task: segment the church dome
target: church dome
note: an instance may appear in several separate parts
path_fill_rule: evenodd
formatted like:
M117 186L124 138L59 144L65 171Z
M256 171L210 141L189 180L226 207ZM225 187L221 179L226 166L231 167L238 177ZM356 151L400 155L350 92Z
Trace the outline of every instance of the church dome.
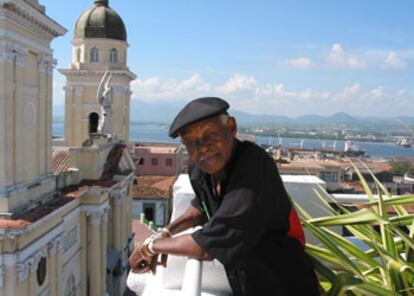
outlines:
M108 0L94 0L95 6L92 8L86 11L80 16L75 25L74 34L74 38L105 38L126 41L127 37L126 29L124 23L119 15L112 9L108 5Z

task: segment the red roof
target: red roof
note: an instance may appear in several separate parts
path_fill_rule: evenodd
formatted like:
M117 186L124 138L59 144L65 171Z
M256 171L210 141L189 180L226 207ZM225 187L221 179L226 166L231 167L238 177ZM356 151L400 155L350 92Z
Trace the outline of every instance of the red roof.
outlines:
M54 150L53 153L51 163L51 169L54 175L58 175L68 170L70 165L70 151L68 150Z
M178 176L139 176L134 178L138 184L133 186L133 199L147 198L164 199L168 199L172 197L172 192L173 186Z

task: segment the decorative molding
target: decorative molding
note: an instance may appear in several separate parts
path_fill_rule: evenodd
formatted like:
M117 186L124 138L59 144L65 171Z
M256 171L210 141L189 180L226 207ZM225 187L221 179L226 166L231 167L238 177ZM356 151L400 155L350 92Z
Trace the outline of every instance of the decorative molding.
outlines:
M65 86L61 89L63 89L65 93L65 97L68 99L71 98L73 92L75 88L73 87L75 86Z
M100 76L104 75L107 70L86 70L66 69L59 69L59 72L64 75L73 76ZM137 77L135 74L128 70L110 70L110 74L114 76L126 76L132 80L136 79Z
M102 218L102 220L103 224L107 224L109 219L109 215L107 210L106 210L103 215Z
M109 196L110 194L110 200L111 198L116 205L120 205L123 201L125 196L122 191L118 189L119 190L114 190L110 191Z
M86 216L87 216L89 222L93 225L98 225L102 224L103 218L104 220L104 215L107 211L107 209L104 209L99 211L93 212L86 212Z
M50 241L47 244L48 253L49 257L57 255L56 254L58 249L60 249L61 252L61 243L62 235L60 235L54 238Z
M89 213L100 212L104 213L103 212L109 208L109 203L110 202L106 201L99 205L81 205L81 210L83 213L84 211L87 216L88 214Z
M42 257L45 257L43 252L44 251L40 250L38 252L28 259L27 260L28 266L29 264L29 269L31 273L36 272L39 263Z
M37 270L38 264L40 260L44 255L42 250L38 250L37 252L23 262L17 264L17 272L19 283L23 282L24 281L28 278L29 274L34 272Z
M0 288L4 287L3 286L4 278L4 266L0 266Z
M17 263L17 274L19 283L23 282L24 281L28 278L29 274L29 268L27 264L23 263L19 263L18 265Z
M53 69L56 64L57 64L57 60L52 58L54 57L52 55L48 55L44 54L38 57L38 66L39 72L46 74L50 74L49 75L53 73Z
M25 58L27 53L27 49L13 42L3 40L1 41L0 42L0 61L3 61L10 64L13 64L15 59L16 59L16 65L20 67L23 67L25 63Z
M77 96L81 96L83 92L83 86L74 86L75 91L75 95Z
M77 243L80 241L80 224L77 224L71 229L65 233L60 241L62 246L62 253L64 254L69 250Z
M32 254L38 252L35 250L38 250L42 248L47 245L48 241L49 242L54 238L58 236L63 233L63 226L64 225L60 224L52 230L48 232L43 236L34 241L33 243L24 249L19 253L17 258L21 261L23 261L31 256L32 256Z
M67 31L66 29L58 24L50 18L36 9L25 1L21 0L16 0L12 1L8 0L0 0L0 5L1 9L13 13L14 19L16 15L23 19L31 25L41 29L46 32L54 36L59 36L64 35Z

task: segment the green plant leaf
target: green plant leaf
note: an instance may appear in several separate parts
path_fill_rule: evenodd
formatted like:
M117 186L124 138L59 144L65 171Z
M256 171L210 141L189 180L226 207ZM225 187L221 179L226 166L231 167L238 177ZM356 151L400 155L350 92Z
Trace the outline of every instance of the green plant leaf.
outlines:
M406 296L410 295L414 295L414 284L413 280L414 272L414 268L411 267L401 262L394 260L390 260L387 265L392 281L394 290L402 295Z
M370 296L398 296L399 294L388 290L384 288L379 285L372 283L365 282L358 278L356 278L351 275L347 273L342 272L338 274L336 280L329 292L328 296L345 295L349 295L345 292L355 292L359 295Z
M378 225L384 223L389 223L383 219L375 213L366 209L362 209L355 212L343 215L332 216L328 217L316 218L309 220L308 222L316 226L335 226L347 224L361 224Z
M344 268L349 270L358 275L359 277L364 278L364 276L361 271L354 262L351 261L348 256L346 256L330 238L321 230L317 227L314 226L306 221L303 221L304 225L326 246L333 255L337 256L338 260L340 260L341 261Z

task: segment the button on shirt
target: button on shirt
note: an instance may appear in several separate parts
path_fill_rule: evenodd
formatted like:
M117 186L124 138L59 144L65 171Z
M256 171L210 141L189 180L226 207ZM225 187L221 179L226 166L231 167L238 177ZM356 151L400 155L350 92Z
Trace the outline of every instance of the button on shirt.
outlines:
M194 166L190 168L190 180L196 195L192 202L193 206L211 216L202 229L197 231L192 234L194 240L211 256L217 259L225 266L230 284L235 295L319 295L317 282L312 265L301 244L296 238L288 236L291 204L273 159L261 148L252 143L236 141L231 158L221 175L213 177Z

